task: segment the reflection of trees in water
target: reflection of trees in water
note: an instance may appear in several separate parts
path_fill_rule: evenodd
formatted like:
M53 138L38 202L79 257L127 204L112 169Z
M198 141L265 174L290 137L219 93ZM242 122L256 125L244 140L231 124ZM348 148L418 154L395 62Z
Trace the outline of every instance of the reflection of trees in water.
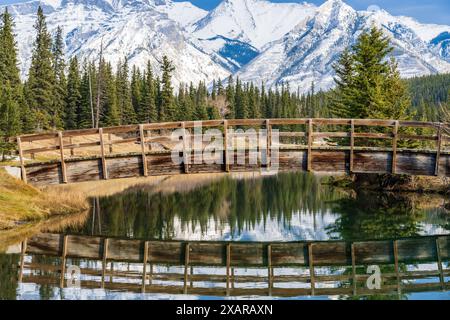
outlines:
M377 238L391 238L417 235L420 231L420 222L426 215L420 210L416 210L414 201L405 196L379 193L359 192L353 197L320 183L320 177L296 171L295 173L281 173L276 176L251 179L239 179L225 178L187 192L155 193L152 187L144 188L132 188L123 193L94 200L95 209L90 221L80 230L70 230L90 234L144 238L173 239L177 230L190 231L200 228L203 235L211 226L209 222L214 221L218 232L228 224L232 233L238 234L244 230L250 230L258 223L275 220L289 229L293 215L300 213L309 213L315 215L327 212L339 213L340 217L335 224L327 229L330 236L346 240ZM448 223L449 219L438 219L436 213L436 222L443 226Z
M96 209L95 216L91 216L91 221L84 226L83 234L92 234L92 221L95 226L95 233L107 234L111 236L130 236L144 238L170 239L174 237L175 229L174 224L177 220L181 222L181 229L200 227L201 231L205 233L212 218L219 227L229 224L232 232L239 232L243 230L250 229L259 222L265 222L269 219L275 219L289 227L293 214L304 212L315 214L327 211L333 201L343 196L341 193L334 191L327 186L321 185L319 178L311 174L299 173L281 173L275 176L251 179L239 179L226 178L188 192L160 193L152 193L151 189L131 189L121 194L99 199L100 214Z
M18 267L20 259L20 256L16 254L6 255L8 254L0 254L0 300L15 300L18 283Z
M339 239L350 240L377 238L392 238L414 236L418 235L421 230L420 222L424 217L424 212L420 210L416 210L414 204L407 197L385 193L359 192L355 198L345 198L335 201L333 211L340 214L340 216L333 225L327 228L329 234Z

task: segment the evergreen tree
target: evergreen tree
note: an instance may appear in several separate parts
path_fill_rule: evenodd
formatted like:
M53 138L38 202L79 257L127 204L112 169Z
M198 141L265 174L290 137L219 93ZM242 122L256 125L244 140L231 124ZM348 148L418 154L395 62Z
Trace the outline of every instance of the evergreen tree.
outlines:
M77 127L81 129L87 128L91 128L95 127L93 116L93 98L92 94L93 90L93 82L94 66L86 61L83 64L83 72L82 76L80 89L81 95L81 101L79 109L77 111Z
M120 117L117 103L116 84L113 73L111 64L106 62L103 68L103 74L102 79L103 79L101 107L102 112L100 120L100 125L104 127L111 126L115 126L119 125L120 121Z
M129 78L129 74L128 63L126 59L123 64L119 61L117 69L116 78L116 95L118 108L120 116L120 124L123 125L137 123L137 120L135 112L133 108L131 97L131 91Z
M53 99L55 82L55 74L53 69L52 40L48 31L42 8L39 6L37 13L37 19L34 27L36 31L36 39L35 39L26 91L26 98L31 110L36 116L36 130L50 129L54 129L60 122L58 110L55 110L55 104Z
M53 109L55 113L53 120L52 126L55 128L62 128L63 124L62 120L64 116L63 113L64 109L67 85L66 77L65 72L64 45L63 37L62 32L62 28L58 26L57 29L52 48L53 60L53 66L55 82L54 85L53 102L54 104Z
M82 98L81 93L81 79L80 75L78 59L75 57L70 60L69 67L67 83L66 95L65 99L64 124L65 129L69 130L78 128L78 118L77 114L81 109Z
M4 161L6 154L15 149L15 142L11 140L14 137L20 132L20 116L19 107L16 99L14 95L14 91L10 85L8 80L2 87L0 99L0 152L2 155L2 161Z
M153 73L150 61L148 61L143 83L141 96L143 96L141 100L138 114L138 118L140 123L149 123L156 122L158 118L156 104L155 86L155 82L153 78Z
M161 65L162 76L161 83L162 87L161 89L160 112L159 117L161 121L171 121L176 118L176 113L173 96L173 90L171 82L171 77L172 73L175 69L172 63L167 56L163 56L163 59Z

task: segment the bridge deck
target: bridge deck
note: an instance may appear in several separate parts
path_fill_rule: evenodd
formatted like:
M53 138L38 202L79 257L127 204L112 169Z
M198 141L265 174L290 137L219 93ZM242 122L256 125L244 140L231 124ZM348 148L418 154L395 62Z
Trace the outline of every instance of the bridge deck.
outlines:
M379 173L450 176L450 125L442 123L384 120L336 119L247 119L243 120L214 120L201 122L202 130L195 132L196 122L175 122L56 132L21 136L17 138L23 179L35 185L43 185L140 176L188 173L208 173L230 171L256 171L268 168L275 169L275 164L265 164L265 159L278 154L280 170L299 170L324 172ZM198 151L202 152L214 134L203 134L203 142L196 144L195 138L199 137L203 129L219 129L222 150L206 159L213 160L219 157L225 160L220 164L212 164L199 158ZM181 142L185 147L179 151L184 161L179 164L173 163L171 155L176 143L171 138L171 129L185 129ZM266 130L272 134L259 136L264 142L264 148L251 146L253 138L246 133L231 131L238 128L245 129ZM245 163L238 162L237 155L242 150L245 154ZM258 162L251 162L253 149L257 151ZM409 149L400 148L409 142ZM418 143L411 149L412 142ZM245 143L239 147L238 141ZM279 133L275 140L274 132Z

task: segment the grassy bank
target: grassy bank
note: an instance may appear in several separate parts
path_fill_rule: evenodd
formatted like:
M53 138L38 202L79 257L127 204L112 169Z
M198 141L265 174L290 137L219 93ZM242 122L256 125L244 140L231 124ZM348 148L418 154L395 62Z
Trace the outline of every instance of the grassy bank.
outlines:
M65 215L82 212L88 208L88 203L82 193L66 192L50 188L41 191L7 174L4 169L0 168L0 230L4 230L11 229L29 222L34 222L41 221L50 217L58 215Z

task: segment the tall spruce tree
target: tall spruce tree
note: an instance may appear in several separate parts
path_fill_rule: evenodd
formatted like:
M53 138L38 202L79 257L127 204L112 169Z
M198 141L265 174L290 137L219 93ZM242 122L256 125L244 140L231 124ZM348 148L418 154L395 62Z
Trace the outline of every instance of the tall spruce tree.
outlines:
M10 139L17 135L20 131L20 117L19 106L15 96L14 91L7 80L3 85L1 92L0 99L0 152L2 156L2 161L6 159L5 155L15 148L15 143Z
M120 118L120 124L123 125L137 123L136 115L132 104L131 91L129 77L129 68L127 59L125 59L123 63L120 60L117 67L116 78L116 94L117 102Z
M172 63L167 56L163 56L163 59L161 65L162 76L161 83L162 86L161 91L160 108L160 113L159 117L161 121L173 121L176 117L176 113L173 95L173 89L171 81L172 72L176 69L175 68Z
M53 61L53 67L55 79L54 88L53 101L54 105L53 109L56 114L53 118L54 122L52 126L56 128L62 128L63 124L65 99L66 95L67 83L65 72L66 65L64 55L64 44L62 28L58 25L52 47Z
M55 75L53 67L52 40L47 28L44 13L40 5L37 12L37 19L34 27L36 31L36 38L34 44L26 91L26 98L31 110L36 116L36 130L54 129L60 121L58 110L55 110L55 104L53 99L55 82Z
M141 99L139 108L138 117L140 123L149 123L156 122L157 120L156 93L155 95L155 80L154 82L152 67L150 61L148 61L144 78L141 95Z
M64 126L66 130L69 130L79 128L78 123L77 114L81 109L82 98L81 91L81 80L78 60L76 56L70 60L69 65L66 93L65 101L64 116Z

